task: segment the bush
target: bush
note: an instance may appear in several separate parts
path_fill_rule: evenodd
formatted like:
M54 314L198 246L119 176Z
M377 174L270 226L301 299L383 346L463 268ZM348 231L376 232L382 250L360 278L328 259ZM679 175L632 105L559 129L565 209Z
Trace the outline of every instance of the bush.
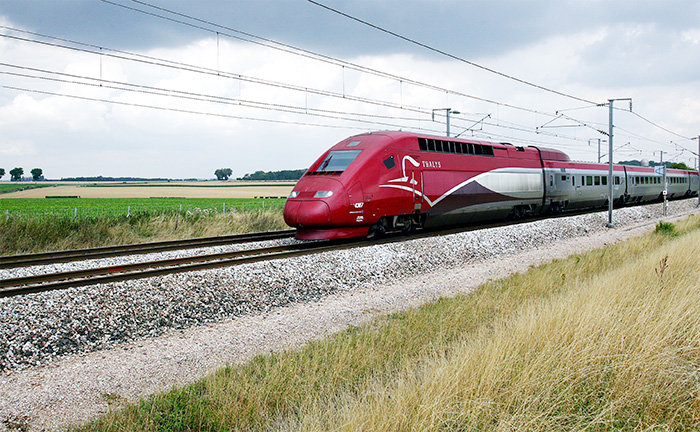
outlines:
M679 235L674 224L662 221L657 224L655 230L656 233L669 236L674 237Z

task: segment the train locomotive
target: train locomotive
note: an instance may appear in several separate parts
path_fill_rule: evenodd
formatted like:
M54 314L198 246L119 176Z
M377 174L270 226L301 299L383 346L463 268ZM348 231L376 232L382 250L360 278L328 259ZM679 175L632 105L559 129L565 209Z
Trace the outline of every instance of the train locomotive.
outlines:
M518 218L577 209L607 206L609 186L608 164L574 162L564 153L554 149L389 131L383 131L352 136L333 146L312 164L290 193L284 208L285 223L297 229L296 237L303 240L336 239L380 235L384 233L463 224L495 219ZM662 176L649 167L613 165L613 201L616 206L659 200L663 191ZM668 169L667 174L667 192L670 199L698 195L698 171Z

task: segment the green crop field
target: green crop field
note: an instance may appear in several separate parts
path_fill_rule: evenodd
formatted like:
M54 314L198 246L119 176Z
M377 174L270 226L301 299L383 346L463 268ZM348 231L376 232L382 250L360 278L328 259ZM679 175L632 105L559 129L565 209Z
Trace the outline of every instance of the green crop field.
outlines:
M61 215L76 216L118 216L140 212L158 213L163 212L188 212L221 213L225 211L280 209L284 206L285 199L276 198L272 199L247 198L103 198L18 198L0 200L0 211L6 215L21 216Z
M21 184L23 183L18 184L14 184L10 183L11 184L0 184L0 194L7 193L15 192L24 190L42 188L56 186L53 184Z

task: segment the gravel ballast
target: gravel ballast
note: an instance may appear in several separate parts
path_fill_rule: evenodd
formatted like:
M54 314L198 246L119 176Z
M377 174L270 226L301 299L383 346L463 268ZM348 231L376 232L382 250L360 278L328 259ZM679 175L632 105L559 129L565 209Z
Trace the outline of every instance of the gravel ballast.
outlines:
M0 303L0 371L44 364L64 355L103 349L126 341L159 335L169 329L180 329L252 313L263 312L295 302L316 301L330 293L383 283L404 277L453 267L533 248L546 243L585 235L605 229L606 212L552 219L469 232L352 249L226 268L170 275L141 280L110 283L2 299ZM619 227L660 216L661 204L615 210L615 223ZM669 215L693 209L697 201L691 199L670 203ZM79 263L69 263L70 268L77 268Z
M540 221L526 224L325 254L234 269L206 271L160 278L160 286L151 282L142 286L140 294L133 294L134 304L109 304L120 299L108 293L123 293L122 283L76 289L73 294L47 302L46 294L6 300L0 304L0 315L22 319L12 308L22 303L30 315L23 318L27 328L57 322L46 314L42 322L33 308L50 305L53 313L62 313L92 332L128 323L139 335L158 334L156 338L125 333L124 342L110 350L95 350L86 345L75 353L48 363L50 356L42 357L43 367L27 367L27 362L0 374L0 430L12 423L24 425L30 430L53 428L94 418L108 409L175 385L193 382L208 372L225 364L245 361L258 354L301 346L311 339L371 320L376 315L404 310L441 297L470 291L489 279L498 279L550 260L589 250L651 230L660 218L661 205L615 210L616 229L605 229L606 213ZM238 295L236 304L249 312L235 312L217 323L183 326L156 325L143 332L141 318L151 317L150 299L160 299L160 306L179 301L188 292L209 293L209 298L200 296L189 304L208 306L200 310L188 312L194 323L212 320L222 312L208 305L223 298L215 294L217 276L220 283L218 289L230 295ZM671 203L669 214L681 217L696 211L697 199ZM107 308L104 314L91 312L89 301L99 297L90 293L96 290L107 296L99 306ZM119 307L133 311L147 310L129 321L128 313L118 314ZM169 317L179 317L183 309L170 304ZM261 305L264 300L289 305L282 308ZM77 310L60 303L72 297ZM6 342L11 334L3 325L2 337ZM178 285L190 281L190 288ZM114 346L116 340L102 346ZM241 274L248 277L235 281Z

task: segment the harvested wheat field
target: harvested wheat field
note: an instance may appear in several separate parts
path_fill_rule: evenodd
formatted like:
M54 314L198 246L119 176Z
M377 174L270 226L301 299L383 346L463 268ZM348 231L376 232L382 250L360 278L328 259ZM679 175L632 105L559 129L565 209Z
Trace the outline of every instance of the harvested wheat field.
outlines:
M140 198L163 197L198 198L244 198L267 197L287 197L296 182L267 182L263 183L235 182L194 182L172 183L161 182L147 183L109 183L96 185L93 183L64 185L58 184L54 187L26 190L0 195L0 198L37 198L67 196L85 198Z

